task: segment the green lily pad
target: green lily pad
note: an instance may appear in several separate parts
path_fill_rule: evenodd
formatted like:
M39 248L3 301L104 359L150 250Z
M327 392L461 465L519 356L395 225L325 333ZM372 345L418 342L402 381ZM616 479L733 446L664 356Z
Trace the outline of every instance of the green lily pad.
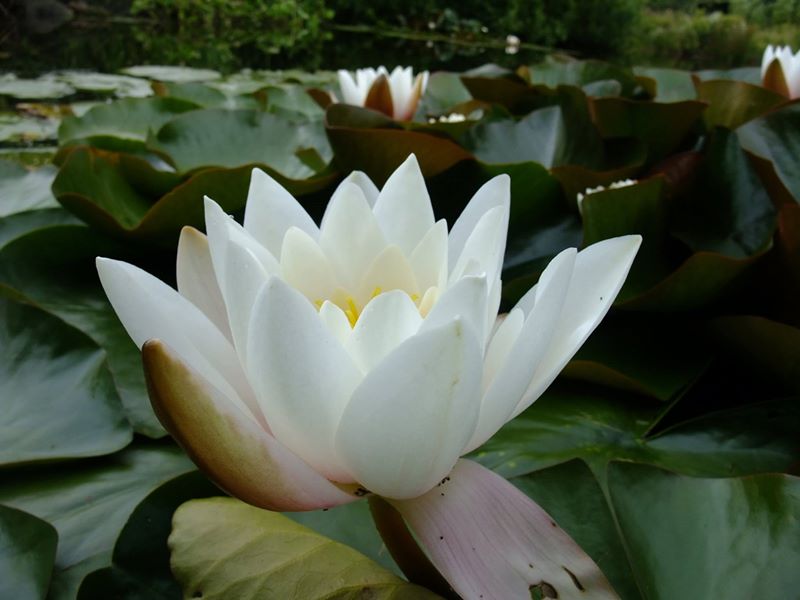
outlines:
M175 118L166 124L148 140L148 147L163 156L180 172L185 173L206 167L223 167L234 168L249 164L266 164L286 178L302 180L312 177L318 173L305 164L298 155L302 150L314 149L326 163L330 161L332 154L322 123L305 121L292 122L277 115L257 111L239 110L205 109L191 112Z
M0 217L29 210L49 208L58 206L50 189L56 170L52 165L30 170L12 161L0 160Z
M631 96L639 86L632 71L627 68L597 60L578 60L561 57L548 57L544 62L529 66L526 73L529 77L530 83L556 87L560 85L570 85L580 87L610 81L617 82L620 95Z
M157 95L185 101L204 108L227 108L231 109L248 108L258 108L258 103L253 96L247 96L227 94L215 87L199 82L178 83L162 82L152 84Z
M153 91L149 82L137 77L84 71L62 71L57 74L58 79L80 91L97 93L114 94L120 97L146 97L152 95Z
M646 466L616 463L610 467L609 479L610 496L637 580L646 598L728 598L741 597L788 598L796 595L798 576L796 567L800 559L800 538L797 534L797 523L800 518L800 480L787 475L769 474L737 479L701 479L673 474Z
M772 162L776 172L781 181L800 204L800 102L794 101L772 111L763 116L750 121L737 129L737 134L743 147L754 154Z
M800 419L800 412L792 400L779 400L712 413L673 426L652 437L650 431L663 414L663 406L621 392L571 383L561 382L554 385L526 411L503 427L498 433L471 456L506 477L513 477L579 458L588 464L597 473L602 473L609 461L622 460L655 465L691 476L724 477L786 471L795 462L798 448L794 431Z
M444 114L457 105L470 101L472 97L462 82L459 74L446 72L436 72L430 75L426 89L421 101L422 110L427 114Z
M0 298L0 343L5 351L0 366L0 433L5 441L0 451L0 466L108 454L124 447L131 441L132 433L121 406L108 369L104 352L82 334L47 313Z
M674 152L685 142L699 122L706 105L702 102L690 100L664 103L631 100L623 98L598 98L592 100L594 119L597 127L604 138L632 137L646 143L648 150L648 162L655 162Z
M734 129L786 101L784 96L760 86L738 81L725 80L697 81L697 89L698 99L709 104L704 116L704 120L709 128L720 126L730 129Z
M164 436L164 431L154 415L148 399L138 350L123 328L106 298L97 278L94 262L96 255L130 259L130 253L98 232L83 225L52 225L22 234L18 232L0 251L0 293L45 311L83 332L106 352L110 371L127 417L137 432L153 437Z
M302 597L310 600L354 597L360 593L376 599L439 598L435 594L406 582L352 549L322 536L282 515L258 509L231 498L212 498L191 501L181 506L175 513L169 544L172 551L172 569L184 592L184 597L201 596L209 600L235 597L244 599L262 597L266 590L276 597Z
M678 202L673 210L675 214L671 228L674 235L683 241L694 251L710 251L734 258L746 258L760 253L770 246L776 223L775 210L771 200L761 181L741 147L735 133L722 128L717 128L710 139L697 175L697 182L688 194Z
M686 100L694 100L697 96L691 73L683 70L666 68L634 67L633 71L635 75L653 80L656 92L652 100L659 102L678 102Z
M160 127L178 114L195 109L199 105L184 100L172 98L127 98L108 104L102 104L94 107L81 117L66 117L59 128L59 141L62 146L69 144L86 144L110 150L143 150L150 131L157 131Z
M75 93L75 89L68 84L59 80L51 75L44 75L37 79L22 79L18 78L13 74L0 75L0 96L9 96L16 99L55 99L69 96Z
M20 600L43 600L47 592L54 561L58 536L54 528L49 524L27 513L4 506L0 506L0 595L5 598L12 598Z
M24 116L13 113L0 113L0 142L21 143L27 143L55 139L60 121L54 118L46 118L30 116Z
M712 69L696 71L692 75L701 81L718 80L732 80L745 82L758 86L761 82L760 68L756 67L742 67L731 69Z
M178 83L210 81L219 79L222 75L218 72L210 69L202 69L180 66L141 65L126 68L121 70L122 73L132 76L159 81Z
M57 570L63 570L102 552L109 559L115 539L134 508L148 493L164 482L194 468L181 450L172 444L149 444L134 445L124 451L88 464L80 462L41 470L18 472L13 479L7 477L0 487L0 503L28 512L51 523L58 531L59 541L55 564Z

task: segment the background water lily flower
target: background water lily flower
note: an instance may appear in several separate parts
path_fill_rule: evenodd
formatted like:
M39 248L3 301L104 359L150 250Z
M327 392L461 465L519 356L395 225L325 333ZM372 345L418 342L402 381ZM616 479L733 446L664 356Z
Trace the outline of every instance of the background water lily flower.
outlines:
M412 68L396 66L390 74L384 66L356 70L354 74L344 70L338 70L339 84L345 103L369 108L380 111L395 119L404 121L412 119L420 99L425 91L429 76L428 71L420 72L414 77Z
M206 198L207 237L191 227L181 233L177 263L178 292L134 265L98 258L98 271L107 294L131 337L141 347L152 403L163 424L206 473L231 494L255 505L276 510L309 510L347 503L368 492L386 497L412 527L433 562L463 598L530 598L528 588L545 580L563 598L616 598L598 567L536 504L496 474L460 456L476 448L540 396L601 320L622 286L641 241L638 235L606 240L580 251L565 249L546 268L539 281L502 320L497 320L510 202L510 179L503 174L482 185L448 233L446 222L436 220L418 163L412 155L392 174L381 191L361 172L353 172L336 190L318 227L291 195L261 170L253 170L243 227Z
M778 92L792 99L800 97L800 51L793 53L790 46L775 46L769 45L765 50L762 58L761 73L762 80L765 86Z

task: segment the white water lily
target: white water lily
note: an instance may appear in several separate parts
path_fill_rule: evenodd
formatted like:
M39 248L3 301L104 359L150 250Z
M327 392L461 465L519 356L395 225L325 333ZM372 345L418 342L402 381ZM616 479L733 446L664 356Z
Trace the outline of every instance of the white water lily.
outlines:
M762 58L761 75L764 85L793 99L800 98L800 51L793 53L790 46L775 46L769 45L765 50Z
M414 77L412 68L396 66L390 74L383 65L377 69L371 68L359 69L353 74L345 70L338 70L339 84L345 103L375 109L395 119L404 121L412 119L420 99L425 91L429 76L427 71L419 73Z
M231 494L258 506L279 510L309 510L347 503L368 492L388 498L414 530L436 566L463 598L528 599L528 588L544 579L564 598L615 598L613 591L595 564L535 503L491 471L458 457L476 448L541 395L602 319L622 286L641 241L638 235L601 241L580 252L567 248L552 260L534 287L499 321L502 265L510 211L510 179L503 174L482 185L450 230L443 220L437 221L417 162L413 155L394 172L380 192L364 173L354 172L337 188L318 227L291 195L265 173L254 169L242 227L206 198L207 236L185 227L180 239L177 264L178 292L131 264L98 258L99 276L113 307L143 355L152 403L163 424L206 473Z

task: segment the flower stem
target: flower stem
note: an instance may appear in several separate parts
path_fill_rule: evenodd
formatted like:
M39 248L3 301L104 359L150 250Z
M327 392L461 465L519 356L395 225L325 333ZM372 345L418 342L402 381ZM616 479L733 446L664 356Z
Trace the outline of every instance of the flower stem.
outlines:
M427 588L437 594L448 600L460 600L458 596L429 560L417 543L407 526L401 514L385 500L379 496L371 495L368 500L371 513L377 529L392 557L410 582Z

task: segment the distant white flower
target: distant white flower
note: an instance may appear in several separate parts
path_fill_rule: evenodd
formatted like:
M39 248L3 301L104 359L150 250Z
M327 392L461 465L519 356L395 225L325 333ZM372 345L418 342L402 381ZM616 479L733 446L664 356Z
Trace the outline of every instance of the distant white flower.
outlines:
M428 121L430 124L441 123L457 123L466 121L466 116L460 113L451 113L447 115L441 115L438 117L429 117Z
M518 53L521 41L520 42L520 38L513 34L509 34L506 38L506 46L505 50L506 54L512 55Z
M790 46L774 47L770 44L765 50L762 58L761 73L762 80L765 86L787 94L792 99L800 97L800 51L793 54ZM785 86L784 90L779 83L776 87L773 77L776 69L781 72ZM770 70L771 65L777 60L777 66Z
M626 179L613 182L608 186L599 185L593 188L586 188L584 192L577 194L577 201L579 212L583 215L582 203L586 196L603 191L622 188L637 184L637 181L632 179Z
M356 70L354 74L345 70L338 70L339 83L345 103L374 109L398 120L410 120L415 113L418 103L426 88L429 76L427 71L421 72L414 77L412 67L396 67L390 74L384 66Z

